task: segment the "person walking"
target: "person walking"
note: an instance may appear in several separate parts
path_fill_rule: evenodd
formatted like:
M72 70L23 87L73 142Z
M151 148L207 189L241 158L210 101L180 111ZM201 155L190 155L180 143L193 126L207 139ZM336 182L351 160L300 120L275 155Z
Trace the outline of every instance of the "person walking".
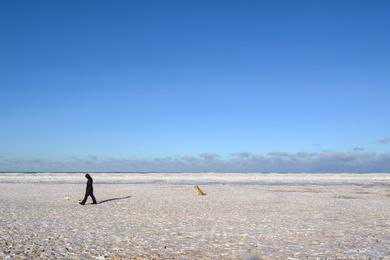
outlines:
M87 182L86 191L84 199L80 202L78 202L82 205L85 205L85 203L87 200L88 196L91 196L93 203L91 204L97 204L96 201L96 200L93 194L93 181L92 177L88 174L85 175L85 176L88 180Z

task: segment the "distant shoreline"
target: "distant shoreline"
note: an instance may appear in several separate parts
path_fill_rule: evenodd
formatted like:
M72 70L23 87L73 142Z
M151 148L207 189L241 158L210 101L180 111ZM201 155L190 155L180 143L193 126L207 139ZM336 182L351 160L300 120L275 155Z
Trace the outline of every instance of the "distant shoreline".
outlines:
M295 171L281 172L234 172L204 171L198 171L200 172L194 171L144 171L146 172L140 171L0 171L0 174L8 173L13 174L21 173L24 174L41 174L39 173L48 174L52 173L57 174L68 174L68 173L72 174L89 173L98 174L103 173L103 174L107 173L112 174L190 174L248 174L390 174L390 171L376 172L347 172L343 171L337 172L293 172Z
M89 172L93 177L96 184L158 184L181 185L217 185L221 184L250 185L285 185L289 186L302 185L314 185L319 186L338 185L359 185L363 186L370 185L383 185L390 186L390 174L386 173L369 173L365 174L361 173L358 174L354 173L289 173L119 173L101 172L97 173ZM63 184L77 184L85 183L84 172L60 173L47 172L41 173L0 173L0 183L30 183Z

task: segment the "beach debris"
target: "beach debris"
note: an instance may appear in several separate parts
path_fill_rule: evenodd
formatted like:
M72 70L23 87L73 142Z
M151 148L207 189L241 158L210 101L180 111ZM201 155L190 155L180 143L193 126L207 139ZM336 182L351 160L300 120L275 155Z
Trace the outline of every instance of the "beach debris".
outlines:
M202 196L207 194L203 192L198 185L195 186L195 190L197 194L197 195Z

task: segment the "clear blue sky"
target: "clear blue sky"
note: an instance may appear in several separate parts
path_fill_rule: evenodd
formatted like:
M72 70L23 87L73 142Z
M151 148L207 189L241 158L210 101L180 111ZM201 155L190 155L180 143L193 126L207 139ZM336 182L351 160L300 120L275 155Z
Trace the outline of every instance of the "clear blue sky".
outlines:
M264 155L273 152L295 154L300 152L317 153L324 151L343 152L355 150L370 152L381 155L389 153L390 145L386 140L390 135L390 1L311 1L0 1L0 159L24 162L27 171L29 160L50 160L60 162L88 156L100 158L135 158L149 160L174 156L196 156L203 153L218 154L223 157L233 153L245 152ZM0 170L20 169L11 165L0 164Z

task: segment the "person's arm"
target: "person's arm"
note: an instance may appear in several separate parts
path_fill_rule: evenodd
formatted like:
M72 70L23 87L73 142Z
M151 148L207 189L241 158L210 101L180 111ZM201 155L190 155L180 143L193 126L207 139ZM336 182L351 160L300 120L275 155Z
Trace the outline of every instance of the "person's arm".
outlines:
M87 183L86 193L90 193L92 189L92 183L89 179Z

